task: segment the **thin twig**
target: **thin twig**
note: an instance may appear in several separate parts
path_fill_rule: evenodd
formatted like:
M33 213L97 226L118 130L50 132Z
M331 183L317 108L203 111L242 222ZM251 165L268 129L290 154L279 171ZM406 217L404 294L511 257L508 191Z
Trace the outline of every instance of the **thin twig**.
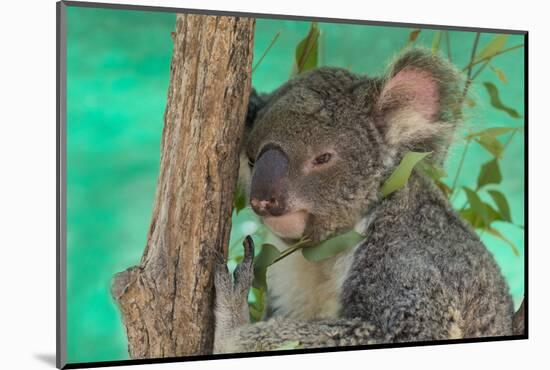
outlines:
M470 68L480 63L484 62L493 58L497 56L516 49L524 47L524 45L520 44L500 51L489 56L479 59L480 60L471 61L468 65L464 67L462 71L466 71Z
M270 266L288 256L298 250L302 248L308 243L310 242L310 240L306 238L305 238L299 241L298 241L298 242L282 252L281 253L280 255L271 262Z
M469 138L466 143L465 147L462 153L458 167L452 184L451 191L452 197L451 201L455 198L456 194L455 193L456 186L458 182L458 179L462 169L465 159L471 140Z
M252 74L256 70L263 60L269 51L275 43L280 35L281 31L279 31L274 37L269 45L263 53L262 55L252 70Z
M471 79L471 81L475 80L484 69L488 66L491 59L488 59L474 74Z
M474 40L469 66L467 69L467 78L465 83L464 90L462 96L462 102L464 101L467 95L467 93L472 81L471 78L473 64L475 57L480 37L480 32L477 32Z
M454 178L451 190L451 202L456 196L455 191L459 176L461 172L466 155L467 151L469 148L470 140L468 139L460 160L458 168ZM470 66L467 71L467 77L464 88L461 101L459 106L461 106L466 98L468 91L472 81L471 77L472 73L472 67ZM472 65L475 58L478 45L480 37L480 32L477 32L474 41L473 45L469 64Z
M512 132L508 139L504 145L503 148L503 152L504 152L510 143L514 136L518 130L517 129L513 131Z
M451 49L450 38L449 31L443 31L445 32L446 44L447 51L449 62L452 62Z

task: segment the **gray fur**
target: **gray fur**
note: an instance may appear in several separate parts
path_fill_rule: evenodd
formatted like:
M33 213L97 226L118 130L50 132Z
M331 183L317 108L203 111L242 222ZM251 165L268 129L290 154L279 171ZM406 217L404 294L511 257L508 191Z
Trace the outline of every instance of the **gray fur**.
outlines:
M472 229L460 218L437 188L420 174L414 173L406 186L387 198L380 199L379 188L408 150L433 151L432 161L442 163L460 117L460 75L448 64L428 51L415 49L407 52L392 63L386 76L375 78L354 75L342 69L322 68L296 76L270 95L255 95L251 128L247 134L246 154L253 161L266 143L278 144L288 156L291 164L285 180L292 198L299 205L307 205L309 216L305 233L316 242L348 230L376 206L369 237L355 249L351 264L339 294L340 310L337 317L329 319L296 320L277 316L277 307L272 307L275 316L261 323L251 324L240 322L217 337L217 352L242 352L275 349L292 340L307 348L425 340L512 335L513 305L507 286L493 258ZM395 75L406 68L427 72L438 90L437 113L433 120L420 121L418 129L391 144L387 134L395 123L390 118L392 113L408 107L414 99L396 94L382 102L381 93ZM328 147L339 153L334 163L322 170L304 176L301 165ZM218 306L217 319L227 322L222 316L223 305L244 305L242 296L217 283Z

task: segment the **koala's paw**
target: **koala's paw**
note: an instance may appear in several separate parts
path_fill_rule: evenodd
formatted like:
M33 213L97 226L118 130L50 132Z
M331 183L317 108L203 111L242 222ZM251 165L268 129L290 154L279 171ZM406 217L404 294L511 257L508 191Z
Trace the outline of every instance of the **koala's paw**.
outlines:
M247 236L244 242L244 257L242 261L235 270L233 280L225 262L217 264L214 279L216 294L216 308L215 312L216 320L215 347L216 351L221 351L227 343L228 338L235 328L249 323L248 296L248 292L254 276L253 258L254 254L254 245L251 238Z
M243 242L244 250L244 256L242 262L237 267L234 272L234 282L230 274L226 263L222 261L216 266L215 275L215 281L216 295L226 296L229 295L247 295L252 283L254 276L254 268L253 264L254 250L254 244L251 237L247 236Z

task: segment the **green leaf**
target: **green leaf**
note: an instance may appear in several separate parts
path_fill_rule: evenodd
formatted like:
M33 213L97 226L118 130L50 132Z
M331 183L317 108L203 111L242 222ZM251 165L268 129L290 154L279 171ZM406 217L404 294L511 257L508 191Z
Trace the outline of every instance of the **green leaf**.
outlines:
M311 69L317 67L318 59L318 42L320 31L318 27L317 22L312 22L310 28L308 35L298 44L295 54L296 68L298 74Z
M469 108L474 108L476 105L476 101L470 97L468 95L466 98L466 102Z
M243 209L246 207L246 197L244 187L238 183L237 188L234 197L234 207L237 213L237 214Z
M514 118L521 118L522 116L514 109L504 105L500 99L498 89L493 83L489 82L484 82L483 84L489 94L490 98L490 102L493 107L499 110L506 112L510 116Z
M409 33L407 42L404 47L404 48L408 48L412 46L414 44L418 37L421 31L421 29L412 29Z
M332 257L357 244L366 237L353 230L350 231L327 240L315 246L306 247L301 250L303 255L308 261L317 262Z
M465 137L467 140L483 136L489 136L496 137L502 135L506 133L515 131L519 129L521 129L517 127L493 127L486 129L470 134Z
M399 189L403 187L407 182L413 170L417 163L433 152L407 152L403 158L398 166L390 176L384 183L380 189L382 197L385 197Z
M273 263L274 260L279 257L281 253L279 251L276 247L271 244L262 244L261 250L259 254L254 258L254 266L260 268L266 268Z
M504 194L499 191L495 190L489 190L488 192L494 201L503 220L508 222L512 222L510 210L508 202Z
M502 82L506 84L508 83L506 76L502 70L495 67L491 66L491 70L496 74L498 79Z
M461 211L459 213L461 217L469 222L474 228L479 229L484 229L490 226L493 221L502 221L502 218L499 212L496 211L491 205L481 201L481 208L482 206L487 217L483 220L483 215L477 211L471 208L468 208Z
M497 159L493 159L485 163L481 166L480 172L478 176L477 183L477 187L478 189L488 184L498 184L502 181L502 177Z
M477 60L485 59L486 58L490 58L502 51L508 39L508 35L496 35L481 51L477 56Z
M252 286L258 289L265 290L267 289L267 283L266 279L267 267L273 263L273 262L280 254L279 250L274 246L270 244L262 244L261 250L259 254L255 256L254 261L254 278Z
M484 223L479 214L476 213L473 209L469 208L459 211L460 216L468 222L473 228L477 229L485 227Z
M409 34L409 40L408 38L409 44L410 44L414 43L418 37L421 31L421 29L413 29Z
M432 43L432 51L433 53L437 53L438 52L440 47L442 31L437 31L434 33L434 37Z
M257 322L262 320L265 308L265 291L251 286L248 299L249 303L249 309L250 315L252 322Z
M495 137L487 134L483 134L475 140L484 148L488 151L496 158L500 159L502 158L502 154L504 150L504 145Z
M468 201L471 210L474 214L474 218L472 223L474 226L479 224L481 221L485 225L489 225L489 219L488 215L487 210L477 193L470 189L466 187L464 187Z
M418 165L418 169L424 174L430 178L436 181L441 179L442 178L447 176L447 173L441 168L431 163L425 162L420 162Z
M253 323L261 321L263 316L263 311L260 311L257 307L253 307L255 306L249 304L249 313L252 324Z
M485 202L483 202L483 206L485 207L488 217L488 226L494 221L503 221L502 217L499 212L494 209L491 205Z
M484 231L497 238L509 245L516 256L520 255L519 251L515 245L508 239L502 235L499 231L493 228L489 227L487 227Z
M273 350L286 350L302 348L302 347L299 341L290 341L283 343L283 344Z
M442 191L447 198L452 194L452 190L448 185L443 182L439 180L436 180L435 183L438 188Z
M263 290L267 290L267 280L266 276L267 270L266 268L254 268L254 278L252 284L252 286L258 289Z

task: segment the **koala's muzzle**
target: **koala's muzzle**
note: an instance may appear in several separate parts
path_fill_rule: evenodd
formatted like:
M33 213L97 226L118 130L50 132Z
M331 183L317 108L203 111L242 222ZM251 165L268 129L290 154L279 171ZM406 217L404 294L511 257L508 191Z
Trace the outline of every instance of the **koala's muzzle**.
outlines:
M289 163L288 158L282 150L276 147L272 147L262 152L255 163L251 181L250 202L253 209L259 216L279 216L284 214L286 209L286 198L285 179L287 175Z

